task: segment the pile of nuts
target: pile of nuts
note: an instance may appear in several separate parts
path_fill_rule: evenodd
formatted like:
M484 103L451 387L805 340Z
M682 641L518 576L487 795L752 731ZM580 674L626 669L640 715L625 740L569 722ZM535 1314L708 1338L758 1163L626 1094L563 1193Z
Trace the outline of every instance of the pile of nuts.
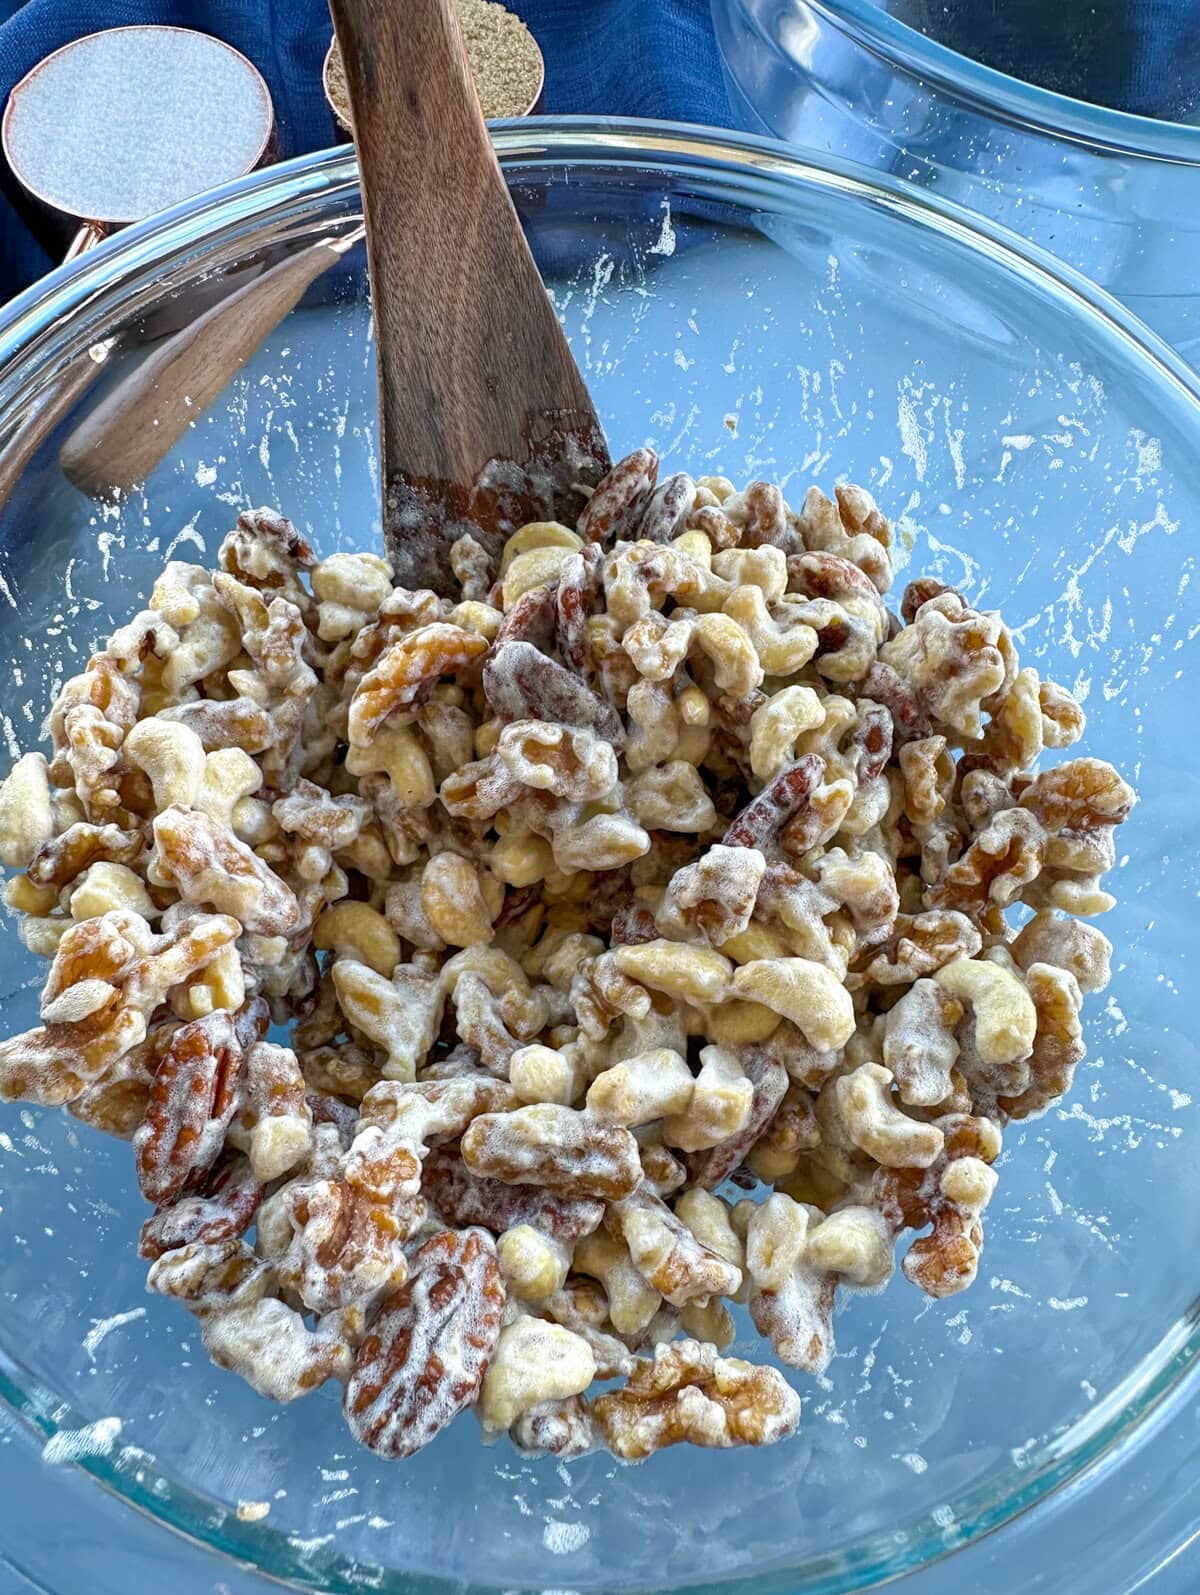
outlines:
M141 1192L156 1206L140 1235L151 1286L196 1313L211 1357L281 1402L338 1379L351 1432L382 1456L412 1455L466 1406L522 1448L572 1456L598 1445L633 1460L684 1439L705 1446L769 1443L795 1429L800 1399L777 1368L728 1357L739 1302L781 1362L817 1375L830 1362L835 1292L883 1286L903 1231L916 1231L901 1269L934 1298L974 1280L1004 1124L1042 1111L1066 1092L1081 1054L1081 997L1106 983L1110 946L1086 920L1112 905L1100 882L1135 794L1107 763L1077 757L1032 774L1039 755L1077 741L1085 718L1070 694L1020 663L1005 623L935 580L916 580L888 611L890 526L862 489L811 490L797 513L772 484L658 475L644 448L612 468L576 524L525 524L505 541L464 534L452 547L456 596L396 588L382 558L342 552L320 562L288 521L265 509L241 515L213 571L172 561L140 612L63 689L47 721L51 754L26 753L0 789L0 849L25 945L50 960L38 1028L0 1044L0 1097L67 1106L84 1123L132 1140Z

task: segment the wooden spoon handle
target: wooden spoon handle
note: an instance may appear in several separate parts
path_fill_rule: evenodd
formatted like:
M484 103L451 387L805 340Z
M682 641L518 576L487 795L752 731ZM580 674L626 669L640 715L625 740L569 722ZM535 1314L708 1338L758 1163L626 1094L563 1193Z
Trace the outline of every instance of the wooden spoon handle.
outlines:
M601 428L520 227L482 117L453 5L446 0L330 0L346 72L362 178L379 366L385 533L400 579L432 579L428 561L445 566L436 543L444 544L448 523L467 515L480 519L481 499L474 489L494 461L547 467L559 492L573 479L593 483L608 461ZM444 528L430 536L431 517Z

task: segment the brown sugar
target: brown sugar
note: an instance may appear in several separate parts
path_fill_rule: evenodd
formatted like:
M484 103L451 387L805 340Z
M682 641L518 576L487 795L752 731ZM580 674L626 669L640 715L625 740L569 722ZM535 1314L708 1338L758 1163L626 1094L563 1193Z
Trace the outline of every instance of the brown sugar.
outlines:
M540 93L543 79L542 55L530 31L518 17L493 0L458 0L459 18L471 70L486 118L525 116L532 109ZM325 63L325 84L327 96L341 125L350 127L349 97L343 62L335 39Z

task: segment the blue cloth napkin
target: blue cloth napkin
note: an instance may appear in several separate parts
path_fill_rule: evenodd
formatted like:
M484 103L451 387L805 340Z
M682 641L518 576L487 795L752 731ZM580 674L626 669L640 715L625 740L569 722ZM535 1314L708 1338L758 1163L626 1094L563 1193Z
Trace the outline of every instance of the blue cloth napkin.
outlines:
M542 108L547 112L638 115L723 125L732 122L706 0L506 0L536 34L547 64ZM74 38L106 27L155 22L193 27L223 39L245 53L266 77L274 103L280 159L343 142L322 93L321 67L332 31L325 0L28 0L0 29L0 105L14 84L43 57ZM25 197L0 161L0 304L58 263L73 229Z
M981 0L885 0L885 8L901 21L958 52L1005 73L1067 96L1145 117L1184 122L1195 122L1200 105L1200 4L1195 0L1005 0L999 4L986 4Z

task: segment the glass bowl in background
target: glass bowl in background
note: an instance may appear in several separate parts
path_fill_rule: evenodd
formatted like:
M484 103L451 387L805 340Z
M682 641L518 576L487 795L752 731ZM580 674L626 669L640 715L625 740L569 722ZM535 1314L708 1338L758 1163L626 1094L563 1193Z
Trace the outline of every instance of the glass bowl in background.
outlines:
M1200 398L1186 369L1117 307L997 232L898 184L761 140L651 124L544 120L495 129L504 173L616 451L649 440L673 468L777 477L797 502L810 482L863 481L896 519L901 563L945 578L1011 619L1023 655L1086 699L1089 749L1114 759L1142 789L1114 883L1121 902L1105 925L1118 947L1113 986L1085 1012L1090 1056L1062 1108L1008 1132L978 1285L964 1296L934 1304L899 1278L881 1295L851 1297L837 1321L839 1354L823 1380L796 1379L805 1399L801 1434L773 1450L715 1453L679 1448L632 1469L599 1455L565 1465L481 1444L467 1415L409 1464L383 1463L348 1438L333 1389L279 1409L207 1362L194 1321L170 1301L147 1297L135 1240L144 1214L127 1149L52 1111L0 1107L0 1394L45 1441L49 1460L73 1463L165 1523L270 1573L319 1590L852 1590L926 1564L994 1528L1135 1435L1149 1411L1194 1391L1200 1168L1195 1152L1197 854L1191 829L1200 763L1191 688L1200 618L1191 528L1200 514ZM23 296L0 320L0 448L89 359L99 370L0 507L0 726L10 751L30 744L60 681L115 624L139 607L165 557L210 561L239 509L265 502L282 506L322 551L374 546L379 538L373 352L360 247L334 261L139 489L107 504L82 495L60 465L117 385L200 312L325 238L352 238L361 217L354 161L344 150L274 168L125 234ZM42 970L2 924L3 1013L9 1031L33 1023ZM762 1358L764 1343L748 1331L735 1350Z
M716 30L737 119L812 151L833 152L936 192L1015 230L1108 289L1194 362L1200 359L1200 127L1196 127L1200 54L1194 30L1169 49L1171 30L1186 27L1187 10L1125 0L1119 8L1134 32L1105 26L1112 7L1089 0L1059 0L1053 5L988 6L923 0L711 0ZM1028 50L1039 84L1010 76Z

